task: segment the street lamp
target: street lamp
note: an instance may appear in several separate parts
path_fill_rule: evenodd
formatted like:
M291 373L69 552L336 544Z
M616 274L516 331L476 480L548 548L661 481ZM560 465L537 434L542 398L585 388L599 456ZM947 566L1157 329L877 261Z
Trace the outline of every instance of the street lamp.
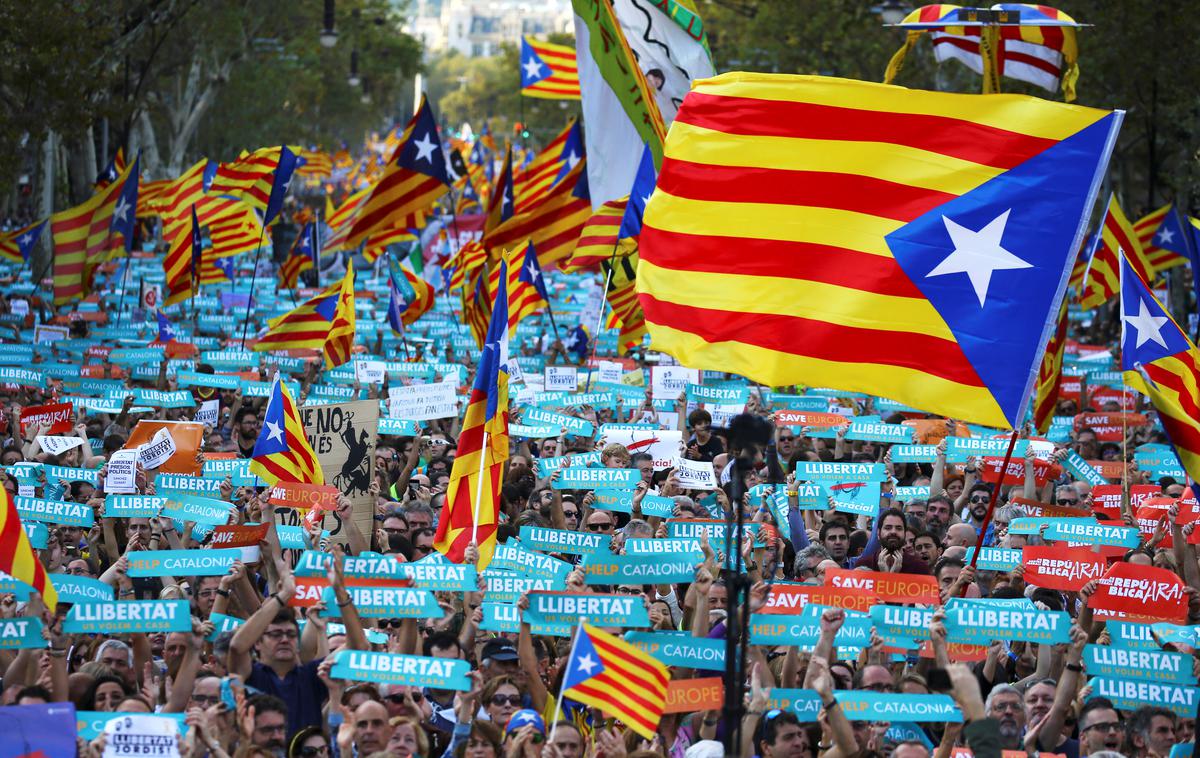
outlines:
M353 49L351 54L350 63L350 72L347 80L349 85L352 87L356 87L360 85L361 79L358 73L358 53L357 49Z
M897 24L902 22L907 15L908 11L904 4L899 0L885 0L885 1L871 9L881 17L884 24Z
M319 36L319 40L321 45L326 48L331 48L336 45L338 36L335 27L335 0L324 0L323 28Z

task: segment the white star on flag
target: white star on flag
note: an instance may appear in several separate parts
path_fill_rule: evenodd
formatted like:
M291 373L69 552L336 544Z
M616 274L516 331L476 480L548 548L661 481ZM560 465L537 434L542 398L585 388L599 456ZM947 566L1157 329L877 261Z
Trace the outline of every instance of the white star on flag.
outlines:
M32 238L31 234L27 232L27 233L23 235L19 238L18 242L23 246L28 244Z
M535 59L529 58L522 66L525 70L527 77L531 79L535 79L540 77L541 65L542 64Z
M572 152L567 156L566 161L569 167L573 169L576 166L580 159L580 157L576 155L572 149Z
M125 197L121 195L113 212L113 217L123 222L125 222L130 206L126 201Z
M428 133L420 139L413 142L417 149L416 161L427 160L432 162L434 148L436 147L436 143L431 140Z
M1033 267L1030 263L1016 256L1000 245L1011 208L999 215L978 232L966 228L943 215L943 221L955 247L952 253L927 274L925 278L955 273L967 273L981 306L985 304L991 277L995 271L1028 268Z
M583 671L589 676L593 675L593 670L600 664L589 655L582 656L578 661L577 665L578 671Z
M1164 226L1159 229L1157 237L1160 244L1171 244L1173 241L1174 235L1173 231Z
M269 421L265 423L268 430L268 439L272 441L282 441L283 435L283 430L281 426L273 422Z
M1139 313L1135 316L1123 315L1123 321L1133 327L1137 331L1135 349L1139 348L1148 341L1153 341L1166 349L1167 345L1161 333L1162 326L1169 320L1164 316L1152 316L1147 303L1144 299L1139 299Z
M527 267L531 281L536 283L537 279L541 276L541 272L536 267L533 261L530 261Z

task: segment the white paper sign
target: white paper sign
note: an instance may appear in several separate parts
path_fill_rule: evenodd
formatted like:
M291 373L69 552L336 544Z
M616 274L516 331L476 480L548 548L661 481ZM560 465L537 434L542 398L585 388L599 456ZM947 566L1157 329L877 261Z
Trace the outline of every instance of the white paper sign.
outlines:
M59 455L62 453L84 444L84 440L79 437L73 436L38 435L36 439L43 450L53 455Z
M711 490L716 489L716 479L712 462L694 461L684 458L677 458L675 463L680 487L686 489L692 489Z
M104 733L106 737L103 758L127 758L131 756L150 758L179 758L178 741L178 724L174 719L148 714L134 714L130 713L109 720L106 724Z
M10 309L13 314L23 317L28 315L30 311L30 306L28 301L23 299L14 299L10 304Z
M35 326L34 343L51 343L60 340L66 340L69 336L69 327L55 326L40 324ZM13 310L16 310L14 306Z
M177 448L174 439L166 429L162 428L157 431L151 441L138 447L138 458L144 468L149 469L156 469L175 454Z
M356 376L359 382L373 384L382 384L386 374L386 364L382 361L362 361L355 364Z
M597 380L601 382L617 384L621 383L624 372L622 364L615 362L602 360L598 362L597 371Z
M688 383L700 384L699 370L678 366L651 366L651 391L653 399L675 399L685 391Z
M455 380L436 383L389 388L389 416L395 418L420 421L456 417L458 413Z
M202 401L194 417L194 421L198 422L215 429L218 425L219 415L219 400L213 399L211 400Z
M104 492L112 494L136 494L136 488L135 479L138 450L118 450L109 457L104 485Z
M653 466L656 471L670 469L682 450L682 433L677 430L632 430L603 428L602 432L606 443L618 443L624 445L631 454L648 453L653 457Z
M574 366L547 366L545 370L545 388L546 392L561 391L573 392L578 388L577 370Z

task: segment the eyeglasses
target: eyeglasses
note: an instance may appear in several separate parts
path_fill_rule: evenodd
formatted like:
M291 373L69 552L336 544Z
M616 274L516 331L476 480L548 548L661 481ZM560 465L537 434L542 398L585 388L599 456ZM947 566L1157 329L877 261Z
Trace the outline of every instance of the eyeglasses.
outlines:
M379 628L383 629L388 628L397 629L401 628L403 621L402 619L385 619L379 621Z
M414 545L414 552L424 554L428 554L433 552L434 548L432 546Z
M399 705L403 704L405 700L405 695L401 693L396 693L385 696L384 699L392 704ZM422 702L424 698L422 692L413 690L409 696L414 703L418 703Z
M492 705L499 707L506 705L515 706L520 706L524 699L519 695L508 695L494 694L490 701Z
M1081 730L1081 734L1093 730L1099 730L1103 732L1119 732L1122 728L1122 724L1118 721L1112 722L1104 722L1093 724Z
M970 502L973 503L985 504L989 502L990 499L989 496L983 495L985 496L974 496L970 498Z
M589 531L596 532L613 530L613 522L606 522L604 523L590 523L585 526Z
M1078 504L1078 499L1060 498L1056 498L1056 504L1066 506L1070 506Z
M191 699L194 703L203 707L208 707L216 704L221 699L215 695L193 695Z
M300 748L299 755L303 758L317 758L317 756L325 756L329 755L329 750L328 746L323 745L321 746L304 746Z
M633 595L641 594L641 590L637 588L620 586L615 589L618 594Z
M579 515L578 511L572 510L565 510L564 508L563 513L564 518L574 518L578 519Z
M794 441L795 437L790 435L788 436L781 436L777 439L781 442L787 442Z
M272 630L264 633L264 636L274 641L279 641L284 639L293 640L298 639L299 635L297 631L293 630Z

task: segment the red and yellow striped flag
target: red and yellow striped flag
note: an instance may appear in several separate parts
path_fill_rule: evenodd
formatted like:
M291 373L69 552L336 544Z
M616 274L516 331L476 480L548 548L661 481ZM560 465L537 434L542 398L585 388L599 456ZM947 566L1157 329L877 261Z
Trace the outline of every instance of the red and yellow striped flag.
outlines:
M1057 405L1061 383L1061 372L1068 322L1068 301L1064 298L1057 321L1057 325L1044 354L1034 390L1033 421L1034 427L1040 435L1046 434L1052 421Z
M529 164L514 174L514 190L516 197L516 213L524 212L535 206L552 187L585 156L581 129L578 121L572 119L563 130L532 159Z
M599 709L647 739L653 739L665 707L667 690L670 677L666 666L649 654L630 643L587 623L581 623L571 650L563 680L562 696Z
M645 211L636 284L654 349L670 353L685 366L738 373L762 384L824 386L888 397L927 412L1009 428L1023 422L1034 380L1123 114L1011 95L980 96L920 91L844 79L738 72L694 82L670 129L657 185Z
M569 46L539 41L526 36L523 38L520 58L522 95L545 99L580 99L581 95L575 50Z
M1133 224L1133 229L1143 248L1147 261L1153 266L1156 273L1181 265L1188 263L1187 256L1173 250L1162 248L1155 244L1155 237L1166 216L1173 211L1174 205L1169 204L1159 208L1143 217Z
M52 613L57 608L57 593L47 574L45 567L40 563L24 529L11 494L5 489L4 496L4 506L0 514L0 570L12 577L29 585L42 596L45 605Z
M622 254L617 236L629 198L625 197L607 202L594 212L582 228L574 250L569 258L563 266L563 271L569 273L595 267L610 259L616 254ZM631 250L633 245L626 245Z
M60 305L82 298L89 293L95 268L123 246L127 248L131 245L137 202L139 160L135 159L111 182L82 204L50 216L54 251L54 305Z
M584 225L591 216L592 210L587 188L586 161L581 159L562 181L551 189L535 207L523 213L519 213L486 234L482 242L493 255L529 241L535 245L541 265L546 268L565 260L571 255Z
M601 267L609 283L606 295L606 299L611 309L606 328L619 328L618 353L624 355L630 348L641 344L646 331L645 317L637 295L636 282L636 274L638 263L638 252L634 251L603 262ZM607 275L610 266L612 270L611 278Z
M1136 273L1149 283L1154 280L1155 270L1145 255L1143 248L1131 224L1114 196L1111 196L1102 225L1100 243L1092 258L1088 272L1087 281L1080 299L1080 305L1085 309L1095 308L1107 301L1120 291L1119 270L1120 251L1123 251Z

